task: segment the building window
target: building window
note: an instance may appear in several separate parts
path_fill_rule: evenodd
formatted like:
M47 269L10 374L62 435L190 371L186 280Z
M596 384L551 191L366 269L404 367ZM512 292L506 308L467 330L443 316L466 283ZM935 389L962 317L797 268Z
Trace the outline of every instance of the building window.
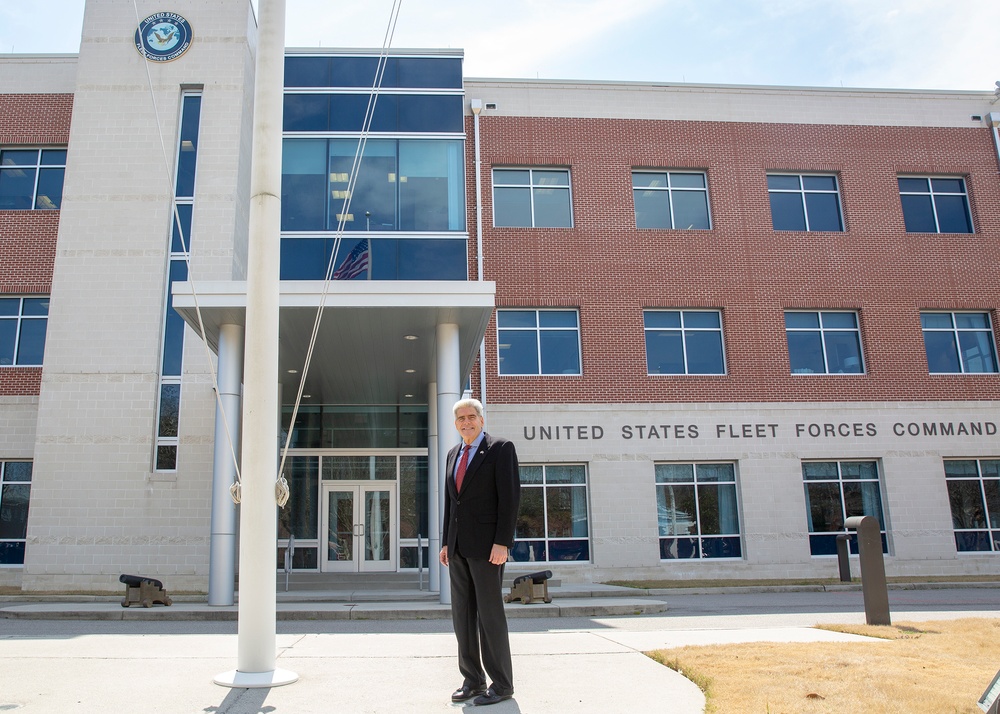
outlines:
M824 374L845 373L863 373L863 364L858 317L856 312L810 311L786 311L784 315L791 373L796 374L820 373Z
M998 372L996 351L989 313L975 312L922 312L921 321L929 373L994 373Z
M647 310L643 312L647 366L648 374L725 374L721 319L720 311L682 310Z
M282 231L440 232L465 230L464 140L396 139L368 139L358 162L359 138L287 138L283 141L281 227Z
M858 516L872 516L878 519L882 536L883 553L888 551L881 499L878 467L876 461L825 461L802 463L810 547L811 555L836 555L836 537L847 532L845 525L847 518ZM850 533L850 549L852 553L858 553L856 533Z
M450 88L459 90L463 89L462 70L462 59L455 57L389 57L381 58L377 56L296 56L285 56L284 65L285 87L318 87L370 89L375 79L381 71L380 89L385 90L393 88L418 89L437 89Z
M735 465L731 463L662 463L655 465L656 497L661 560L704 558L738 558L742 555L735 472Z
M1000 551L1000 460L970 460L945 460L944 467L951 509L956 545L958 552Z
M48 210L59 209L61 205L67 151L63 149L19 149L0 149L0 210Z
M577 464L565 465L520 465L521 492L514 547L510 554L514 562L590 561L586 466Z
M581 375L579 319L577 310L497 310L499 375Z
M791 231L843 231L837 176L827 175L768 174L767 181L773 226L774 230Z
M32 462L0 461L0 566L20 566L24 564L27 525L32 471Z
M494 227L572 227L572 216L570 190L570 175L568 169L493 169L493 193Z
M43 360L50 298L46 297L0 297L0 366L42 366Z
M965 183L964 179L951 177L898 177L898 183L906 232L949 233L973 233L972 223Z
M710 224L706 178L704 173L682 172L660 172L632 171L632 182L636 224L637 228L668 229L710 229Z
M191 250L192 228L200 127L201 94L185 93L182 97L182 108L177 153L177 165L172 225L168 241L170 256L166 289L163 327L160 380L157 411L158 415L154 463L155 471L176 471L179 440L179 422L185 326L184 319L172 308L172 285L188 279L188 258Z

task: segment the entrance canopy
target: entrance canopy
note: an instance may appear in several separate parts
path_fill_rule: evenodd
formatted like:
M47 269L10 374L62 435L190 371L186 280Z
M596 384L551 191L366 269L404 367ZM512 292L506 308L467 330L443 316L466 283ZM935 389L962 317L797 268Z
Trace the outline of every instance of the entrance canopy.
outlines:
M311 363L304 390L303 404L413 404L428 403L427 384L435 380L436 325L448 323L458 325L462 376L471 370L494 307L495 283L468 281L346 281L330 281ZM279 369L283 403L293 403L297 391L317 311L322 299L323 283L312 281L283 281L280 286ZM246 283L239 281L173 283L173 307L196 332L201 335L192 285L195 291L209 345L217 353L220 327L226 324L245 326Z

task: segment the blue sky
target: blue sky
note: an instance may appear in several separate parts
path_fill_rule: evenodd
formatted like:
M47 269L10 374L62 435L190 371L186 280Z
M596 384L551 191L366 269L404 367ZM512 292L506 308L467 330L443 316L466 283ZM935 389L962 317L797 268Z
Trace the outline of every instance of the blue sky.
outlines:
M501 2L471 2L467 0L402 0L393 47L464 48L469 77L618 80L737 84L991 90L1000 76L1000 0L505 0ZM287 0L286 42L287 46L380 47L384 38L393 0ZM84 0L0 0L0 53L78 52ZM170 0L136 0L140 16L171 9Z

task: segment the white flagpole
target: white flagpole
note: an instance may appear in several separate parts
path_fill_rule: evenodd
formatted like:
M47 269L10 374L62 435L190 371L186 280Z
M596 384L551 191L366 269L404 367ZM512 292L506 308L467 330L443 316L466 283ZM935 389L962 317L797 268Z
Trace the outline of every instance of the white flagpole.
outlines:
M272 687L291 683L299 679L296 673L276 668L276 550L277 508L275 492L278 462L278 347L281 161L285 0L259 0L259 39L255 82L248 259L240 521L238 644L237 669L218 675L214 681L220 685L241 688Z

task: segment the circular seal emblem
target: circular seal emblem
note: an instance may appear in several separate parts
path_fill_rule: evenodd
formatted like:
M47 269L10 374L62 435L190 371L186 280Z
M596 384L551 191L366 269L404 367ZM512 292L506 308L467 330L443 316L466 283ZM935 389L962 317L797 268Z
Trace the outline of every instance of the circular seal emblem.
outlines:
M193 37L191 26L183 16L170 12L160 12L149 16L140 23L134 35L134 43L137 51L149 61L160 62L168 62L178 58L189 48Z

